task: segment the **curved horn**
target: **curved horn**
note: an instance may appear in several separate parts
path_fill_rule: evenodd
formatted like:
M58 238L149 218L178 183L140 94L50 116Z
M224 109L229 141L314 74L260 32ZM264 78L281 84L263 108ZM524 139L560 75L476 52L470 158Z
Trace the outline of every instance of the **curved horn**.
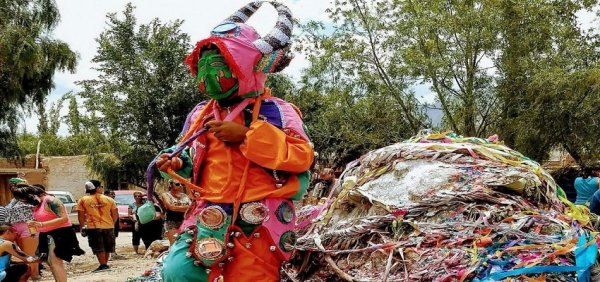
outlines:
M278 13L278 18L275 27L265 36L254 41L253 43L263 54L267 54L285 47L289 44L292 32L293 26L292 16L290 11L287 6L277 2L268 2L273 5Z
M226 21L242 23L245 23L248 19L249 17L253 15L256 11L261 6L263 2L262 1L258 1L256 2L252 2L246 5L237 11L224 21Z

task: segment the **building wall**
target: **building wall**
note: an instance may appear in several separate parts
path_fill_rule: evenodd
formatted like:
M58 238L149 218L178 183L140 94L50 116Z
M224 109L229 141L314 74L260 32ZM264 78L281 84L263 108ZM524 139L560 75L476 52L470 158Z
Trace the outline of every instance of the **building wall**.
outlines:
M35 155L29 155L20 160L12 159L8 159L0 158L0 205L5 205L13 198L9 188L8 179L15 177L25 178L29 183L47 185L47 171L40 165L36 170L36 159Z
M77 156L43 156L37 169L35 168L36 160L35 155L29 155L25 157L23 162L17 162L10 160L0 158L0 205L6 205L13 197L8 188L8 179L15 177L21 177L28 181L29 184L42 184L49 190L70 191L77 200L85 195L84 184L88 179L97 179L99 178L88 170L85 164L87 156L83 155ZM125 185L124 187L119 188L144 191L138 187Z
M82 155L80 156L60 156L44 157L43 162L44 167L47 168L48 172L47 179L48 177L47 186L47 190L54 190L69 191L78 199L85 195L84 186L85 181L95 178L93 174L89 172L86 166L85 167L86 156Z

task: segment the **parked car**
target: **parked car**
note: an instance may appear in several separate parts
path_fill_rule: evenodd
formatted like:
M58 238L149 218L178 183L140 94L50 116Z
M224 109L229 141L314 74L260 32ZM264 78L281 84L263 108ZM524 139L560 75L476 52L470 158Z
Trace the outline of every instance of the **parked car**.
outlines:
M120 223L119 230L131 230L133 227L133 219L128 213L129 205L135 202L133 194L137 190L114 190L115 196L115 201L117 205L118 209L119 219ZM147 193L142 192L144 196Z
M77 209L77 203L75 200L75 198L71 192L65 191L47 191L47 193L61 200L69 214L68 216L71 222L74 226L78 226L79 224Z

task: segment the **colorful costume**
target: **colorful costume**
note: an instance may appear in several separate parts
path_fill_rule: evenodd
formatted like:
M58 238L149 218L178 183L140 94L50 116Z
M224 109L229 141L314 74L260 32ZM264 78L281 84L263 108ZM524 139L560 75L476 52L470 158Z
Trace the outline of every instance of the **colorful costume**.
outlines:
M264 2L253 2L244 7L213 29L210 37L200 41L186 60L193 74L198 76L199 90L213 99L197 105L188 116L178 145L165 151L151 164L187 186L194 201L186 215L178 236L163 264L162 279L168 281L279 281L279 266L290 257L296 238L294 227L296 218L293 201L301 198L308 186L309 174L307 170L313 162L314 152L303 127L299 112L293 105L273 96L264 86L266 74L282 70L291 61L289 40L292 28L291 15L287 7L275 2L269 2L278 10L279 17L275 29L262 39L253 28L244 23ZM218 134L206 131L213 121L243 124L245 134L240 142L231 142ZM153 174L149 173L150 188Z

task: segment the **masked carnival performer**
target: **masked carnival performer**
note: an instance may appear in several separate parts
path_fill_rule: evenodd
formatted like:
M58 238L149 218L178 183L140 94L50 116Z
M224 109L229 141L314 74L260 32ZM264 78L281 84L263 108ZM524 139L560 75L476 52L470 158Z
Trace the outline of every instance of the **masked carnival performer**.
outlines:
M264 86L267 74L280 71L288 65L291 59L290 46L292 19L289 9L278 2L269 2L279 12L275 28L263 38L245 21L265 2L254 2L245 6L212 30L210 37L198 42L186 62L197 79L199 91L211 98L197 105L188 117L177 145L164 151L152 163L163 173L187 186L194 201L187 211L177 237L164 261L161 274L164 281L280 281L280 265L290 257L296 238L293 228L296 220L293 200L300 200L308 185L309 177L308 170L313 161L314 152L303 127L299 110L293 105L271 95L270 90Z

